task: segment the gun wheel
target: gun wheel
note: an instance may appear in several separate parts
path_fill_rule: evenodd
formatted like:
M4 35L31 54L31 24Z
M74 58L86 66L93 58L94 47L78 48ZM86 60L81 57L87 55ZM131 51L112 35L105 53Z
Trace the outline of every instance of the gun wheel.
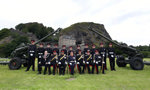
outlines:
M120 67L126 67L125 58L122 56L121 56L117 58L116 62L119 68Z
M22 63L21 62L20 58L16 57L12 59L11 59L8 65L9 67L9 69L14 70L16 70L20 68Z

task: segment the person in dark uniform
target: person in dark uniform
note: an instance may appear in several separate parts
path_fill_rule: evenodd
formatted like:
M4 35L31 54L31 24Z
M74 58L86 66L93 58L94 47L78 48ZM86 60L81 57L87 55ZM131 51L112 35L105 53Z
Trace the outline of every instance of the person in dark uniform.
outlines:
M61 52L63 50L65 55L67 55L67 52L66 45L62 45L62 49Z
M35 71L35 58L36 54L35 56L36 52L36 49L35 40L31 40L31 45L29 45L28 52L28 65L26 71L30 71L29 70L32 65L32 70Z
M80 51L81 49L80 45L77 45L76 55L80 54L79 53L79 49ZM81 51L81 53L82 53L82 52Z
M81 50L78 50L78 54L76 56L76 60L78 69L80 74L83 74L84 72L85 66L84 55L82 55ZM81 72L81 67L83 67L82 71Z
M59 51L58 44L55 44L54 47L53 52L56 51L57 55L59 55Z
M112 72L114 70L115 72L115 51L113 47L112 48L112 43L109 44L108 53L108 57L110 61L110 66Z
M85 47L83 52L85 56L86 55L88 50L91 50L88 48L88 44L85 44Z
M86 56L85 54L84 59L88 69L88 73L90 74L91 73L90 70L90 65L92 65L92 55L90 54L90 50L88 50Z
M70 66L71 71L71 75L74 75L74 69L76 61L76 57L74 56L74 52L72 51L71 50L70 55L68 58L68 62Z
M93 58L93 56L94 56L96 48L95 44L92 44L92 49L90 50Z
M102 64L102 60L101 55L100 55L98 50L95 50L95 52L94 61L96 66L96 70L97 74L99 74L99 70L98 66L101 66Z
M100 45L99 54L100 54L103 59L104 57L104 63L105 61L104 68L106 70L107 70L106 57L106 47L105 49L103 43L100 43Z
M41 74L42 67L44 64L44 57L43 59L45 49L43 47L43 43L40 43L40 47L37 49L38 61L38 74Z
M74 53L73 47L71 46L69 47L68 56L69 56L72 51Z
M94 70L95 66L94 57L96 48L95 44L92 44L92 49L89 51L91 51L92 59L93 59L92 62L92 74L94 74Z
M52 51L51 44L49 43L47 43L47 45L45 49L47 52L48 50L49 55L51 56L53 53L53 49Z
M52 74L51 73L50 68L50 56L51 58L50 53L47 52L49 51L45 51L44 54L43 59L44 57L45 63L44 75L45 75L47 71L47 67L48 69L48 75Z
M64 54L64 50L61 50L61 54L58 58L58 62L59 70L59 75L64 75L65 73L66 64L65 63L67 60L67 56L68 55Z

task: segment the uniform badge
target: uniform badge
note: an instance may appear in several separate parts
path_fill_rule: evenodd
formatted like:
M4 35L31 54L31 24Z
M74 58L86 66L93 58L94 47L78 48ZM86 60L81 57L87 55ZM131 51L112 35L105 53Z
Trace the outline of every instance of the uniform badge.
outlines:
M88 64L89 64L89 62L85 62Z
M33 54L30 54L30 56L33 56Z

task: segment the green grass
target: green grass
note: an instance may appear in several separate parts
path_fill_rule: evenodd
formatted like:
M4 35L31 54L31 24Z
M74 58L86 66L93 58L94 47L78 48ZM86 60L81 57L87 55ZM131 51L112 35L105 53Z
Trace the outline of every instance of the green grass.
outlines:
M0 89L8 90L25 89L38 90L36 89L45 90L63 90L61 89L68 90L92 90L135 90L149 90L150 88L150 66L144 66L144 70L137 71L133 70L130 69L129 65L125 68L120 68L116 66L116 70L118 71L110 71L109 64L108 62L107 67L108 65L108 70L107 70L105 75L99 74L100 75L94 74L95 75L88 74L80 75L77 73L73 76L66 74L68 75L63 76L55 75L56 76L50 75L37 75L37 71L33 72L34 71L25 72L25 68L22 67L20 70L9 70L7 65L0 65ZM145 59L143 60L150 61L150 59ZM72 80L67 80L70 78L72 78Z

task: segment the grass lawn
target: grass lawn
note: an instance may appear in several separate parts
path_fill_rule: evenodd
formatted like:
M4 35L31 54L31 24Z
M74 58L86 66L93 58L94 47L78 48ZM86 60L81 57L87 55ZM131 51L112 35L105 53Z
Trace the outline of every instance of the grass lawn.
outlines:
M6 65L0 65L0 90L12 90L28 89L35 90L39 89L44 90L56 90L58 89L63 90L61 89L68 90L92 90L135 90L150 90L150 66L144 66L144 70L139 71L135 71L131 69L130 69L129 65L125 68L119 68L116 64L116 70L118 71L110 71L109 64L108 62L107 67L108 65L108 70L107 70L105 75L99 74L100 75L94 74L88 74L80 75L77 73L73 76L66 74L68 75L63 76L55 75L56 76L50 75L37 75L37 71L34 72L30 70L29 72L25 72L25 69L27 69L23 67L19 70L9 70L8 66ZM150 61L150 59L147 58L143 60Z

